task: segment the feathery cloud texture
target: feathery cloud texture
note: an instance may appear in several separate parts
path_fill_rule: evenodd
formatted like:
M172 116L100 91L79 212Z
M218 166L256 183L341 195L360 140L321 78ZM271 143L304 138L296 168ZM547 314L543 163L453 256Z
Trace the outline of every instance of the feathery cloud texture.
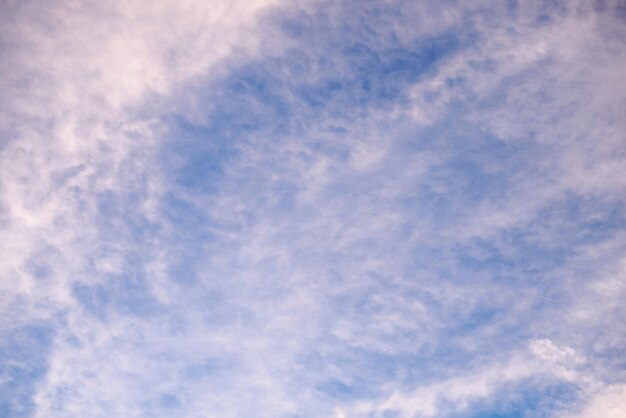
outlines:
M3 1L0 16L0 310L0 417L513 417L622 418L626 409L626 82L626 8L622 1L265 1L25 1Z

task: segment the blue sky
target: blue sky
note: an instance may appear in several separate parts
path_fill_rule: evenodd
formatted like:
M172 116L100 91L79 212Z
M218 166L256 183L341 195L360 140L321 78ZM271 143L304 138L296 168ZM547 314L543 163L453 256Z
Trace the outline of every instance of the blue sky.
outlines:
M2 1L0 17L0 350L0 417L264 417L623 418L626 407L626 93L626 9L621 1L360 1L278 0L50 1Z

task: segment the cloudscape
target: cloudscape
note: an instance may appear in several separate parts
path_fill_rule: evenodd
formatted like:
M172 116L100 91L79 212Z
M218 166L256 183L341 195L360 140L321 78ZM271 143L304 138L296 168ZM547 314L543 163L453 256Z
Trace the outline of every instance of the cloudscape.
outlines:
M0 0L0 417L379 418L626 418L626 3L621 0L444 0Z

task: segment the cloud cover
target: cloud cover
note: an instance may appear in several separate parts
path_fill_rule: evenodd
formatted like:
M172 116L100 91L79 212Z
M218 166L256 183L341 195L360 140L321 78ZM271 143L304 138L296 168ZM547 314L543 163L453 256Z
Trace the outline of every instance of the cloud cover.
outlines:
M415 2L401 1L189 2L4 2L1 25L0 252L0 416L15 417L172 417L564 417L619 416L624 406L626 259L625 177L626 126L626 10L621 2Z

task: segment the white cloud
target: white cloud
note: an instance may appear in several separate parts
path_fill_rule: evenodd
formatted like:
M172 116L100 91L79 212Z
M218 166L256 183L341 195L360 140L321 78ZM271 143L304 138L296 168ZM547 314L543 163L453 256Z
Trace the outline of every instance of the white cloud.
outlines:
M622 418L625 416L626 406L626 386L617 384L618 385L611 385L594 395L590 401L584 407L581 412L566 416L573 418L594 418L598 417L609 418Z
M393 413L400 417L410 418L444 416L452 412L463 411L473 403L490 398L496 392L512 382L533 378L542 380L544 384L551 379L578 380L576 369L582 362L580 355L568 347L558 347L549 339L530 341L529 353L520 352L508 354L509 360L495 359L473 370L457 370L454 377L428 385L421 386L410 392L395 391L386 398L373 402L358 403L351 409L340 412L350 416L382 416L386 413ZM555 367L560 369L555 373Z
M155 167L154 155L164 131L158 119L166 107L167 95L195 77L215 77L222 73L233 53L253 55L258 47L257 17L277 3L272 1L210 2L180 0L160 2L49 2L33 1L3 4L2 35L8 46L3 51L0 86L3 92L1 127L3 133L0 160L0 198L2 237L0 245L0 280L3 329L63 317L47 363L49 369L36 394L37 416L82 416L86 413L125 416L130 405L121 401L124 388L113 383L139 364L132 355L113 348L123 335L134 331L123 322L100 323L85 317L72 292L73 285L107 283L112 275L128 274L127 255L133 251L151 252L158 242L144 242L140 248L117 213L107 213L103 205L111 205L129 219L146 219L160 224L158 209L163 184ZM90 393L98 388L108 405L89 403ZM31 268L38 263L46 268L45 278ZM155 250L155 258L163 260L162 252ZM119 369L106 369L115 364Z
M353 63L341 55L344 22L366 31L360 6L309 3L285 6L302 24L323 21L315 39L290 38L263 19L277 2L206 2L181 0L161 2L55 3L32 2L10 7L2 31L16 46L4 53L0 86L12 100L1 104L3 141L0 159L0 281L3 312L18 304L21 309L0 319L0 328L47 320L56 328L45 377L36 384L36 416L95 416L172 415L171 406L182 416L282 416L298 413L308 416L371 416L394 410L402 416L440 416L465 410L524 380L565 383L596 396L581 417L619 406L620 386L611 384L609 351L624 345L615 322L623 312L623 235L578 243L575 230L589 217L606 222L608 205L623 201L623 120L619 118L625 92L620 82L624 61L623 26L609 13L595 13L581 2L564 13L548 11L554 21L539 26L540 7L523 4L514 15L499 5L492 16L475 12L483 6L406 5L402 14L375 14L384 28L369 41L374 62L387 60L381 51L415 47L415 41L470 27L478 39L461 46L433 62L433 68L398 86L410 90L408 102L367 101L362 112L349 109L357 83L346 82L340 101L311 110L299 99L300 87L351 76ZM282 134L265 127L244 130L213 191L178 187L158 161L166 129L159 116L173 109L201 127L207 114L226 104L245 114L248 105L261 112L274 97L239 95L218 82L244 59L254 69L265 66L264 56L274 63L262 76L286 78L275 93L296 115ZM488 137L523 156L501 161L488 144L464 148L449 138L456 127L469 128L467 142ZM511 176L503 191L494 191L453 164L467 157L486 177ZM169 198L185 203L184 215L203 219L181 231L164 213ZM560 205L569 193L599 202L581 216L568 216ZM542 251L560 249L568 253L559 266L541 267ZM296 50L301 72L273 74ZM220 100L199 99L201 89L221 87ZM541 217L556 206L565 213L544 225ZM107 292L127 301L127 307L105 301ZM77 297L76 285L88 286L87 302ZM142 315L123 310L153 308L159 312ZM88 312L101 306L114 306L99 316ZM196 153L190 146L180 160ZM135 274L149 279L132 282Z

